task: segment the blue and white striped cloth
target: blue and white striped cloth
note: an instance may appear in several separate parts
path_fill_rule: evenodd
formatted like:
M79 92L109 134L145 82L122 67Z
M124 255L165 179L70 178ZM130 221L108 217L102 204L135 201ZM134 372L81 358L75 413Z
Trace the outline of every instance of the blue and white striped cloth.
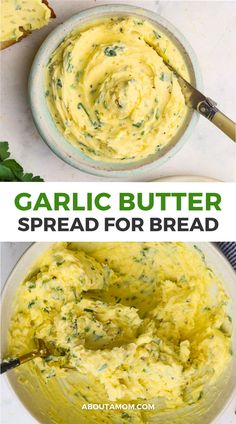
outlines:
M236 242L219 242L217 243L216 243L219 248L228 260L236 272Z

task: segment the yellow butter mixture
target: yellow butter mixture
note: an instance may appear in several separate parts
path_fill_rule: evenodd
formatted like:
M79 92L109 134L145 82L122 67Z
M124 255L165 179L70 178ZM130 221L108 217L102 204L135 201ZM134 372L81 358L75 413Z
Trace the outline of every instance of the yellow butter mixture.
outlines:
M31 31L42 27L48 24L51 16L51 10L40 0L1 0L1 8L0 6L1 14L0 39L1 42L12 40L17 40L24 35L25 32Z
M58 129L70 143L95 160L116 162L125 161L129 162L140 160L163 149L176 135L183 125L187 115L187 107L176 76L163 61L169 63L184 77L189 80L189 76L185 60L174 41L159 28L147 20L136 17L115 17L101 19L85 27L76 29L67 36L52 54L46 69L45 84L45 92L47 104L52 117Z
M35 338L43 339L53 350L47 358L39 358L15 370L26 387L31 384L34 390L45 393L49 403L47 414L53 417L53 422L62 424L87 423L145 423L160 412L184 408L202 401L227 368L231 357L231 318L227 310L228 299L222 284L206 263L203 254L195 247L179 243L61 243L53 245L39 260L18 289L9 331L9 356L23 354L35 348ZM83 403L155 403L155 411L94 411L82 410Z

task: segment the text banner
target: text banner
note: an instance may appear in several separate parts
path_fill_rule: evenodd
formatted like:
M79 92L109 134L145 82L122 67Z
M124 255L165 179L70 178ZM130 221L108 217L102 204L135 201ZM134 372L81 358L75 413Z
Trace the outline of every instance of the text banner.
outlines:
M236 241L236 228L235 224L236 208L236 183L166 183L162 182L138 183L57 183L2 183L0 187L0 241L149 241Z

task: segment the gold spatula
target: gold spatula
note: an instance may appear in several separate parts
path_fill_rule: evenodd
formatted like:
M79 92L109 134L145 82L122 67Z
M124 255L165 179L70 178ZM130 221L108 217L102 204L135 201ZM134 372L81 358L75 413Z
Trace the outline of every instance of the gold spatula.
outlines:
M23 355L17 358L9 359L4 360L0 365L0 372L1 374L6 372L27 362L32 360L33 359L38 357L45 358L51 354L51 353L50 349L46 346L45 342L41 339L36 339L36 341L37 349L29 353Z

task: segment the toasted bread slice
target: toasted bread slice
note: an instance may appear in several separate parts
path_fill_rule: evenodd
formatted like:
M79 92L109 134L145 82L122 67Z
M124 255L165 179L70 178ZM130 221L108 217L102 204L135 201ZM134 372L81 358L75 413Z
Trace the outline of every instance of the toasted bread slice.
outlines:
M19 42L24 38L28 36L32 33L32 31L28 31L24 29L24 28L20 26L19 28L22 32L23 33L21 37L17 40L16 39L12 39L4 41L0 41L0 50L2 50L7 48L10 46ZM50 6L48 0L41 0L41 2L47 6L51 13L51 19L56 17L56 15L54 11Z

